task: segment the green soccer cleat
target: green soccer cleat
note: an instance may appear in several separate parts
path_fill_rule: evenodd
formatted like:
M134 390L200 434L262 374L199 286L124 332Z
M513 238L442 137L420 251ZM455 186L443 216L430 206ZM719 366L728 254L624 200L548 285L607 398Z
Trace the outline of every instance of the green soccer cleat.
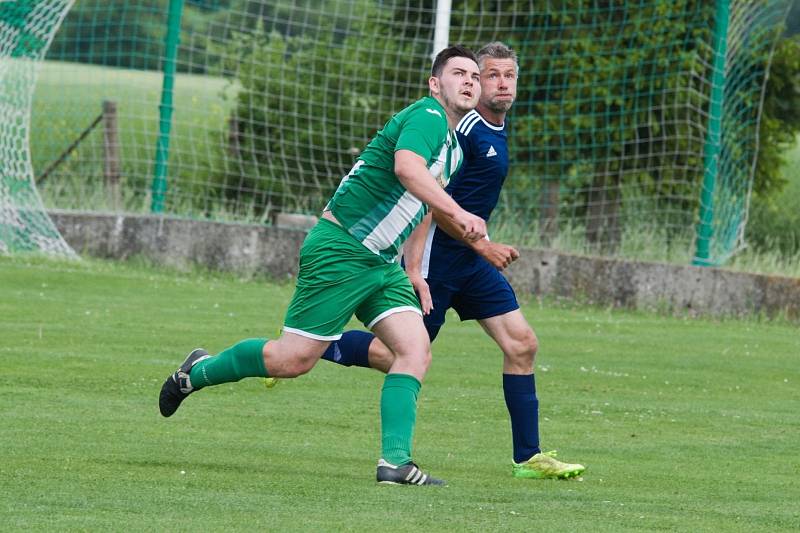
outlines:
M548 452L539 453L522 463L512 463L512 476L518 478L551 479L567 479L576 477L580 475L585 471L585 467L580 464L571 464L562 462L556 459L556 451L550 451Z

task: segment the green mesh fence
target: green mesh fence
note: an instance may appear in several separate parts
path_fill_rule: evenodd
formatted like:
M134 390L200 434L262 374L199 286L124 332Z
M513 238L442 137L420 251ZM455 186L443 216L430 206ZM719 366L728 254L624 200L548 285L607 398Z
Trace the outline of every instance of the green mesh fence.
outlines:
M30 143L37 185L48 208L163 213L189 217L270 222L277 212L318 213L363 146L390 115L425 93L435 30L436 2L379 0L279 0L117 1L77 0L47 54L35 92ZM721 264L742 245L756 154L760 105L771 53L789 6L788 0L646 1L583 0L486 2L453 0L449 17L449 40L476 47L499 39L516 48L521 64L518 100L510 114L511 171L490 229L494 238L514 243L609 255ZM180 15L180 26L170 35L168 20Z

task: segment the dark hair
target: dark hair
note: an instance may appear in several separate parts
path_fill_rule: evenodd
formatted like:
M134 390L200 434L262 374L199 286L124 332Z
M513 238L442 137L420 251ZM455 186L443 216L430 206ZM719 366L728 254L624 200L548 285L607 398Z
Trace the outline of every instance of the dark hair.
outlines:
M431 75L434 77L440 77L446 63L453 57L464 57L472 60L477 64L478 62L477 57L473 51L462 45L453 45L444 49L437 54L434 60L431 70Z

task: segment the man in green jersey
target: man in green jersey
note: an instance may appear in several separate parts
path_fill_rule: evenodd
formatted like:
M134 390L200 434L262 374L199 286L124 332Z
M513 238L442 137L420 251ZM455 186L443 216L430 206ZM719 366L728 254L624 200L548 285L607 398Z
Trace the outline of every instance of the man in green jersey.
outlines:
M394 362L386 375L381 396L381 432L382 456L377 467L377 480L382 483L425 485L442 485L443 481L424 474L411 460L411 446L416 418L417 396L431 360L430 344L417 297L408 278L396 260L401 245L430 208L459 228L464 238L473 242L486 236L485 220L462 209L443 189L461 164L461 152L453 130L461 118L476 106L480 93L480 74L474 52L460 46L451 46L436 55L429 80L430 95L417 101L392 117L370 142L350 172L342 180L318 222L305 239L300 252L300 265L295 292L287 311L282 334L277 340L245 339L212 357L204 349L195 349L165 381L160 392L159 405L162 416L171 416L189 394L207 386L237 381L245 377L295 377L310 371L332 341L338 340L353 313L394 353Z

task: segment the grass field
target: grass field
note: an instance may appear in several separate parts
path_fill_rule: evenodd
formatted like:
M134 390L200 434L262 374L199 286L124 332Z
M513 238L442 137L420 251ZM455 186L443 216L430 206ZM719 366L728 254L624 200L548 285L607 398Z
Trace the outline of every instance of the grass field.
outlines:
M137 203L125 205L127 211L142 211L150 208L142 199L152 180L155 149L158 132L159 106L163 82L161 73L55 61L44 61L41 66L32 105L30 146L34 173L38 176L60 155L101 112L104 99L117 102L121 172L127 193L137 193ZM229 110L235 101L223 97L224 92L230 97L234 92L225 80L218 77L183 74L175 76L174 109L170 147L171 180L181 183L183 190L205 185L218 168ZM48 207L103 210L108 208L103 190L102 124L77 149L59 169L61 173L49 178L40 188Z
M562 458L589 465L582 481L536 481L511 479L509 427L501 390L499 353L476 325L451 319L434 347L434 362L422 390L415 448L417 462L450 482L446 488L384 487L373 482L379 451L378 402L381 376L365 369L348 369L323 362L308 375L267 390L255 379L206 390L192 397L172 419L162 419L155 404L161 382L191 348L201 345L215 352L244 337L270 335L278 328L293 286L204 274L184 274L142 266L91 261L72 263L0 257L1 412L0 529L59 530L553 531L796 531L800 526L800 446L800 336L796 325L750 321L707 321L628 312L529 303L524 310L541 337L537 371L543 446L558 449Z
M38 169L66 148L101 111L103 100L112 100L118 103L120 145L131 164L137 163L137 157L147 157L147 165L142 169L149 177L158 131L158 115L163 81L161 73L55 61L43 61L41 66L33 98L31 144L34 167ZM177 74L175 78L173 129L171 148L176 159L187 158L193 153L205 158L214 147L207 144L213 141L207 137L208 132L223 133L231 101L222 98L229 84L222 78L202 75ZM212 140L218 144L219 137Z

